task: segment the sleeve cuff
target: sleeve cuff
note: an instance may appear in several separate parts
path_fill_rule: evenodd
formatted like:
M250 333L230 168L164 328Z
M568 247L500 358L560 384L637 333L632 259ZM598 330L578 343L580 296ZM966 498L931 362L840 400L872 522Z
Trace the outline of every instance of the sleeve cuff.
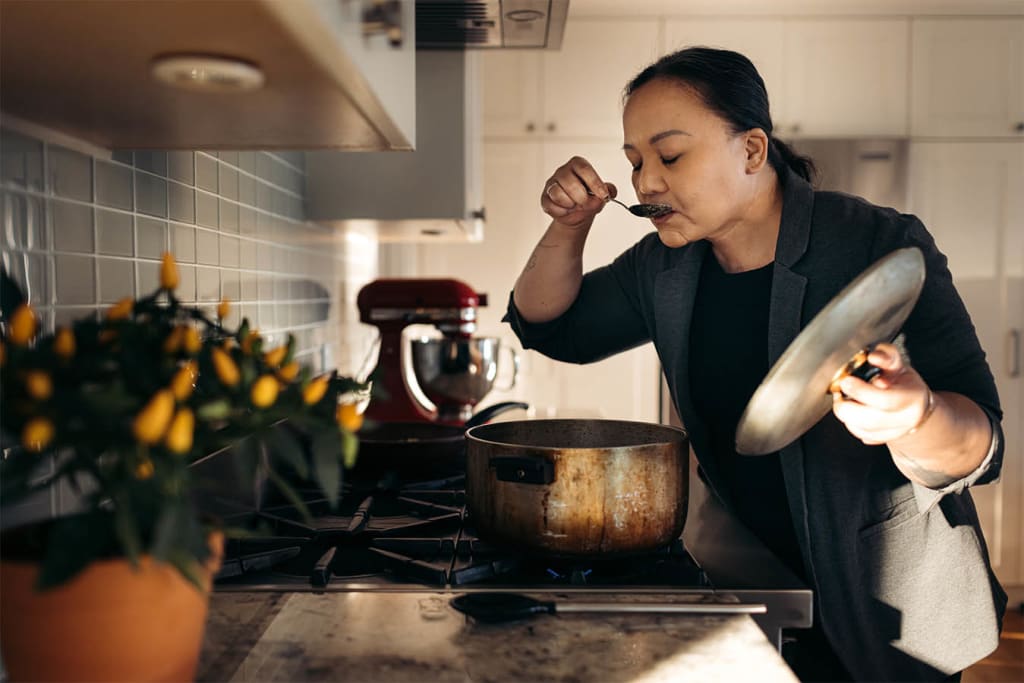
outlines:
M941 498L950 493L960 494L967 488L974 485L988 473L1002 450L1002 434L999 424L988 410L983 409L989 419L992 435L989 449L985 457L979 466L969 474L938 489L932 489L912 481L913 488L919 512L926 512L936 505ZM985 482L997 480L997 476Z

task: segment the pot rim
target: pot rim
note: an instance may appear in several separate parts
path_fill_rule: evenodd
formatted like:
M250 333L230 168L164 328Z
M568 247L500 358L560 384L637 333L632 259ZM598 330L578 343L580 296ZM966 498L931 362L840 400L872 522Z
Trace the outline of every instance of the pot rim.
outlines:
M636 427L661 429L668 433L675 433L676 439L653 440L618 446L608 446L604 448L633 448L681 443L689 445L689 433L680 427L658 423L606 418L546 418L495 422L476 426L465 431L466 441L489 445L521 447L525 444L490 439L480 435L490 430L505 428L512 428L517 425L588 424L618 425L623 428ZM577 450L593 450L593 446L549 446L529 445L530 450L545 452L561 452Z

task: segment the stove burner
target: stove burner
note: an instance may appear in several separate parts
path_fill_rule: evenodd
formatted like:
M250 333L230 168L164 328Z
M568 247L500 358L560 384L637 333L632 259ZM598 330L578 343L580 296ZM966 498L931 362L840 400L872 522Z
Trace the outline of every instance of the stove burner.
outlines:
M521 554L513 548L493 545L477 538L465 512L464 477L424 482L400 490L344 491L338 509L332 511L327 501L310 491L301 491L312 520L304 518L295 505L271 506L235 522L262 529L263 536L235 539L229 543L223 567L216 580L218 585L276 585L295 587L304 584L315 590L326 590L332 581L411 582L433 586L577 586L598 587L621 586L660 586L711 587L706 577L678 540L666 548L637 556L605 558L553 558Z

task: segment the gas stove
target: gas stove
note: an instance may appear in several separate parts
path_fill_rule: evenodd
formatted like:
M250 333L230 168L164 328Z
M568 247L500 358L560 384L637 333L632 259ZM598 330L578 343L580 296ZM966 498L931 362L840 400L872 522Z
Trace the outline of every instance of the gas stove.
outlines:
M402 590L430 587L458 590L528 588L532 591L634 589L713 591L712 583L679 539L664 548L629 557L567 558L536 556L478 538L465 505L464 476L456 476L438 480L408 483L397 489L347 485L335 511L313 491L300 491L311 518L306 519L294 504L264 505L259 511L226 516L226 525L248 529L251 535L227 541L223 566L215 580L215 590L287 590L291 591Z
M353 472L342 488L338 507L333 511L316 489L297 489L310 514L307 520L291 502L268 500L261 487L253 489L233 481L231 458L210 457L199 463L203 477L215 485L202 499L202 507L231 527L248 530L244 537L228 539L223 565L214 582L214 592L250 592L325 593L329 592L410 593L426 591L451 595L476 592L519 592L581 599L603 593L613 599L648 598L714 600L766 605L767 613L752 616L769 640L781 649L783 628L809 628L812 620L813 592L766 549L715 497L692 468L686 526L681 537L665 547L635 556L578 559L542 557L478 537L465 507L465 477L461 471L438 471L431 480L409 480L409 475Z

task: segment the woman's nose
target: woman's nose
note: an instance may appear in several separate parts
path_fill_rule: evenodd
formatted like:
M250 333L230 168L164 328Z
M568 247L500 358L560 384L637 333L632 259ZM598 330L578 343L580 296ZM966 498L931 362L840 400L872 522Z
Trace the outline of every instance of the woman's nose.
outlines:
M647 170L647 164L640 171L635 178L634 187L637 193L638 198L653 197L666 191L667 187L661 174Z

